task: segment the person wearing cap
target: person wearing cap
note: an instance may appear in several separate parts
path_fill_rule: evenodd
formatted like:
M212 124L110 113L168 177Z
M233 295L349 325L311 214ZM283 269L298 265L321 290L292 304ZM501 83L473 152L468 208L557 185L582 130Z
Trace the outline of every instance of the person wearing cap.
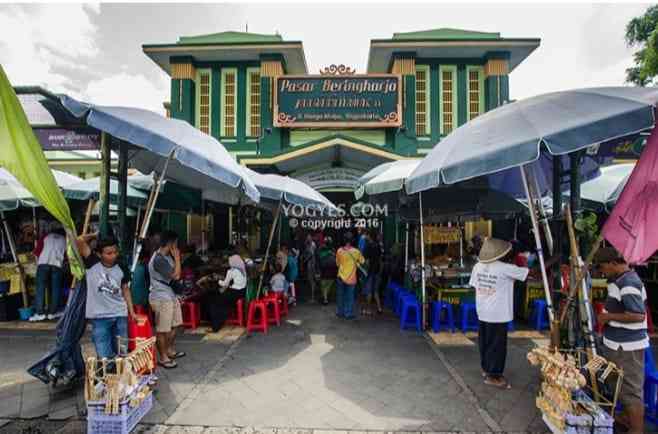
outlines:
M603 347L601 355L621 368L624 373L619 399L623 407L623 411L619 418L621 423L628 426L628 433L644 433L644 401L643 391L645 367L644 362L644 351L649 345L645 304L647 298L645 288L639 276L613 247L599 249L593 261L598 264L601 272L608 280L607 296L603 312L598 315L598 321L603 324Z
M528 268L515 266L511 263L512 243L494 238L486 238L478 255L478 262L473 268L470 281L470 286L474 287L476 292L476 310L479 321L479 347L482 371L485 384L491 385L505 389L509 389L510 385L503 375L506 360L508 323L513 320L514 281L525 281L529 272Z

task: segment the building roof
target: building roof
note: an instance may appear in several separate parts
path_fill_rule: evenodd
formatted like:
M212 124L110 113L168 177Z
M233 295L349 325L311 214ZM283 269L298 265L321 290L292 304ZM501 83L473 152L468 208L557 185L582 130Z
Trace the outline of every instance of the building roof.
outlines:
M302 41L287 41L277 34L272 35L230 31L211 34L180 37L176 43L170 44L144 44L142 48L144 53L166 72L171 76L171 57L191 57L196 62L208 62L259 61L262 56L278 55L282 57L286 74L304 74L308 72Z
M282 37L277 34L272 35L268 34L261 34L232 31L226 31L224 32L194 36L185 36L179 37L177 44L234 44L257 43L277 43L284 42Z
M36 127L74 127L82 125L81 121L73 116L61 103L59 99L56 95L41 87L37 86L15 86L14 89L31 126Z
M495 32L484 32L447 28L440 28L427 30L402 33L395 33L391 39L375 39L371 40L368 62L368 73L384 73L389 72L393 57L400 53L413 53L416 58L459 59L481 59L483 63L488 55L505 56L509 59L509 66L510 72L531 54L540 44L540 38L506 38Z
M394 33L392 40L469 40L496 39L500 39L500 33L496 32L485 32L448 28L439 28L437 29L399 33Z

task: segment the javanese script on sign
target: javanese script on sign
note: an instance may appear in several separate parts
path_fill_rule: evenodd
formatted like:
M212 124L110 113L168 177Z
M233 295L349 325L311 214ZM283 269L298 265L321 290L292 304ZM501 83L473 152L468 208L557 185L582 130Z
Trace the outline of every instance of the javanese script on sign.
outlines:
M401 125L401 76L390 74L379 74L375 75L323 76L278 76L275 81L274 126L291 128L300 127L397 127Z

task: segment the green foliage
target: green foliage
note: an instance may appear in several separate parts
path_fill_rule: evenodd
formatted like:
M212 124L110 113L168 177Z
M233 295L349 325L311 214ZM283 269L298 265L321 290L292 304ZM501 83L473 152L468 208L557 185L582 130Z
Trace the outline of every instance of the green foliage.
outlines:
M648 8L642 16L634 18L627 24L625 38L628 45L641 47L634 55L635 65L626 70L626 81L641 86L650 85L658 74L658 4Z
M580 254L584 257L590 251L599 234L599 228L596 214L592 213L587 213L576 219L574 223L574 227L583 242L585 251Z

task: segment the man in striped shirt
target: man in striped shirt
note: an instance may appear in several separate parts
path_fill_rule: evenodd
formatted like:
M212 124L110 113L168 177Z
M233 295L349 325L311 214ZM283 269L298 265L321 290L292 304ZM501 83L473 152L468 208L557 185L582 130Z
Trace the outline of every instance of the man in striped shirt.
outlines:
M636 272L632 270L617 251L610 247L599 250L595 260L600 266L600 270L608 280L608 292L604 310L597 319L604 325L603 334L603 356L623 369L624 374L622 387L619 398L623 407L623 417L620 422L627 424L631 433L644 433L644 405L643 396L644 374L644 351L649 345L645 305L646 293L643 283Z

